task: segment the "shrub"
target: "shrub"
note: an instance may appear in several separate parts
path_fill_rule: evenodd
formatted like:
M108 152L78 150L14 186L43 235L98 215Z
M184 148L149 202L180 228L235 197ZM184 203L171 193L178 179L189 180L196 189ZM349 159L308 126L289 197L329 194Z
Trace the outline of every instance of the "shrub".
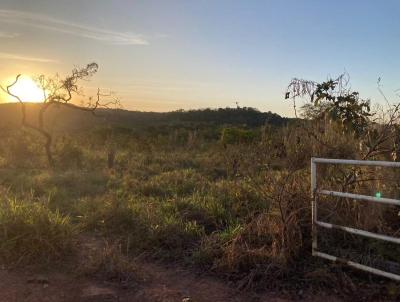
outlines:
M221 142L226 145L227 144L233 144L248 143L252 142L256 139L258 134L253 130L242 129L234 127L229 127L231 128L224 128L222 131L221 138Z

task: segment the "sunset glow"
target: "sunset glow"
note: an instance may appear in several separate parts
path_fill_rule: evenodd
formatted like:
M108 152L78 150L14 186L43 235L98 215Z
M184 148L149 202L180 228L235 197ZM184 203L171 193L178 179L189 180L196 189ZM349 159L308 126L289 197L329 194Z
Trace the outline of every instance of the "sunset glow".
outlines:
M11 89L10 87L10 92L19 97L22 101L27 102L32 102L36 103L43 102L44 98L44 94L43 91L30 77L26 76L21 76L18 80L18 81ZM10 96L9 97L9 102L15 102L17 101L14 97Z
M181 109L235 107L237 102L242 106L257 108L262 111L272 111L284 116L294 116L291 103L283 100L284 93L289 80L294 77L324 81L328 75L337 75L346 71L355 80L361 95L385 104L375 84L380 76L389 97L398 97L392 92L399 88L397 79L400 62L398 58L400 27L400 20L397 15L400 5L399 1L389 0L390 4L383 5L378 1L349 1L339 0L334 6L328 1L297 1L293 0L271 1L215 1L115 1L41 0L37 2L17 0L2 0L0 6L0 40L2 47L0 51L0 80L20 74L52 76L58 74L62 77L69 74L72 66L82 66L93 61L99 64L99 71L92 83L80 83L84 89L102 87L115 91L123 102L126 109L163 112ZM0 103L14 101L0 92ZM337 28L338 24L347 29L346 34ZM324 12L329 10L333 18L327 18ZM36 94L36 102L42 99ZM341 12L346 6L346 13Z

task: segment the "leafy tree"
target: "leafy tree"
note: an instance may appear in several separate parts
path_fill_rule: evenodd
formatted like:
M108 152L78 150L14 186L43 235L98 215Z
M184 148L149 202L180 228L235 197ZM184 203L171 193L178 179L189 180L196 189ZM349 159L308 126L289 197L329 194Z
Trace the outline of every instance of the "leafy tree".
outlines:
M349 88L349 75L343 74L335 79L330 79L322 83L295 78L289 84L285 95L285 99L292 99L295 111L296 113L296 101L297 97L308 97L309 101L302 108L304 117L317 121L329 119L339 122L345 130L354 135L360 140L359 148L362 153L361 159L375 158L376 156L383 155L396 161L400 160L400 103L391 103L382 90L380 84L380 78L378 81L378 90L383 98L386 102L387 106L386 110L381 108L380 112L371 112L370 101L360 97L358 92L354 91ZM308 134L313 137L321 144L333 149L336 146L329 146L318 137L318 131L308 131Z
M335 121L339 121L343 125L346 130L354 132L358 136L362 135L368 127L369 119L372 115L370 105L370 101L360 98L359 93L347 88L349 80L347 74L343 74L335 79L330 79L321 83L294 78L288 86L288 90L285 96L286 99L292 98L294 102L296 97L301 97L308 96L311 100L304 108L305 115L314 119L323 119L328 118Z

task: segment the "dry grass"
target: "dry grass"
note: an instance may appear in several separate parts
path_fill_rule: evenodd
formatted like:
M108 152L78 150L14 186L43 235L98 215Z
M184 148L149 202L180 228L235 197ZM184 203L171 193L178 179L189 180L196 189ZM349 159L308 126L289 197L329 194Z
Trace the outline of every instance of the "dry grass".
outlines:
M89 276L95 277L96 279L105 280L116 283L125 288L131 287L135 287L146 281L147 277L133 259L129 257L128 251L123 251L121 243L115 242L110 242L105 240L90 249L83 260L83 266L79 268L79 273ZM85 248L88 249L87 245Z
M71 224L69 217L61 214L57 211L53 211L49 210L48 205L44 202L32 199L30 200L22 200L14 198L10 196L2 196L0 207L0 258L3 263L17 265L27 263L49 262L55 260L60 260L72 251L73 241L76 231L76 227Z
M302 128L293 126L280 129L263 129L262 135L249 142L226 143L224 147L220 141L192 135L190 140L176 142L176 138L167 134L155 136L143 135L139 138L128 133L120 136L114 169L107 169L107 152L94 136L69 137L68 146L57 146L62 164L58 170L46 171L19 170L1 174L0 186L7 187L17 199L5 197L0 210L0 225L2 229L0 252L4 261L21 262L37 259L57 258L70 250L76 230L94 233L119 244L108 244L88 263L88 273L123 282L136 279L137 270L128 258L144 253L148 257L189 264L236 282L241 289L303 284L326 286L325 278L334 278L338 287L349 273L342 274L334 269L320 269L326 264L311 257L311 229L309 179L309 156L358 157L358 151L349 137L329 127L322 133L312 128L315 138ZM340 224L349 225L353 223L363 228L395 234L400 227L398 219L393 212L364 206L353 206L349 203L330 205L326 203L325 214L335 213L334 219L340 219ZM325 179L324 186L335 186L343 182L346 171L320 170ZM346 249L354 240L332 234L327 245L336 246L341 241ZM381 253L389 250L378 243L372 249ZM79 161L68 167L68 160L79 153ZM11 163L13 159L3 154L4 164ZM351 187L356 192L366 188L360 185ZM397 257L400 253L396 250L389 257ZM338 142L333 150L327 145ZM369 242L356 242L369 247ZM31 191L32 199L25 197Z

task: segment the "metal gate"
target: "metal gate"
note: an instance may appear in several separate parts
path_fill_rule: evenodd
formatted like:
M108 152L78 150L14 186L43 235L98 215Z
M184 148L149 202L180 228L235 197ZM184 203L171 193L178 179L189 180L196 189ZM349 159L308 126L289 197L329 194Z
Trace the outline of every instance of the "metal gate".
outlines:
M317 205L318 195L325 195L343 198L349 198L358 201L367 201L400 206L400 200L385 198L349 193L326 190L322 190L317 187L317 164L332 164L355 165L370 166L391 167L400 168L400 162L377 161L355 160L334 159L320 158L311 158L311 187L312 209L312 255L333 261L344 263L352 267L371 273L400 281L400 275L378 269L332 255L318 251L317 231L317 227L320 227L330 229L337 229L352 234L366 237L385 241L393 243L400 244L400 238L393 237L374 233L362 230L329 223L318 220L317 211Z

